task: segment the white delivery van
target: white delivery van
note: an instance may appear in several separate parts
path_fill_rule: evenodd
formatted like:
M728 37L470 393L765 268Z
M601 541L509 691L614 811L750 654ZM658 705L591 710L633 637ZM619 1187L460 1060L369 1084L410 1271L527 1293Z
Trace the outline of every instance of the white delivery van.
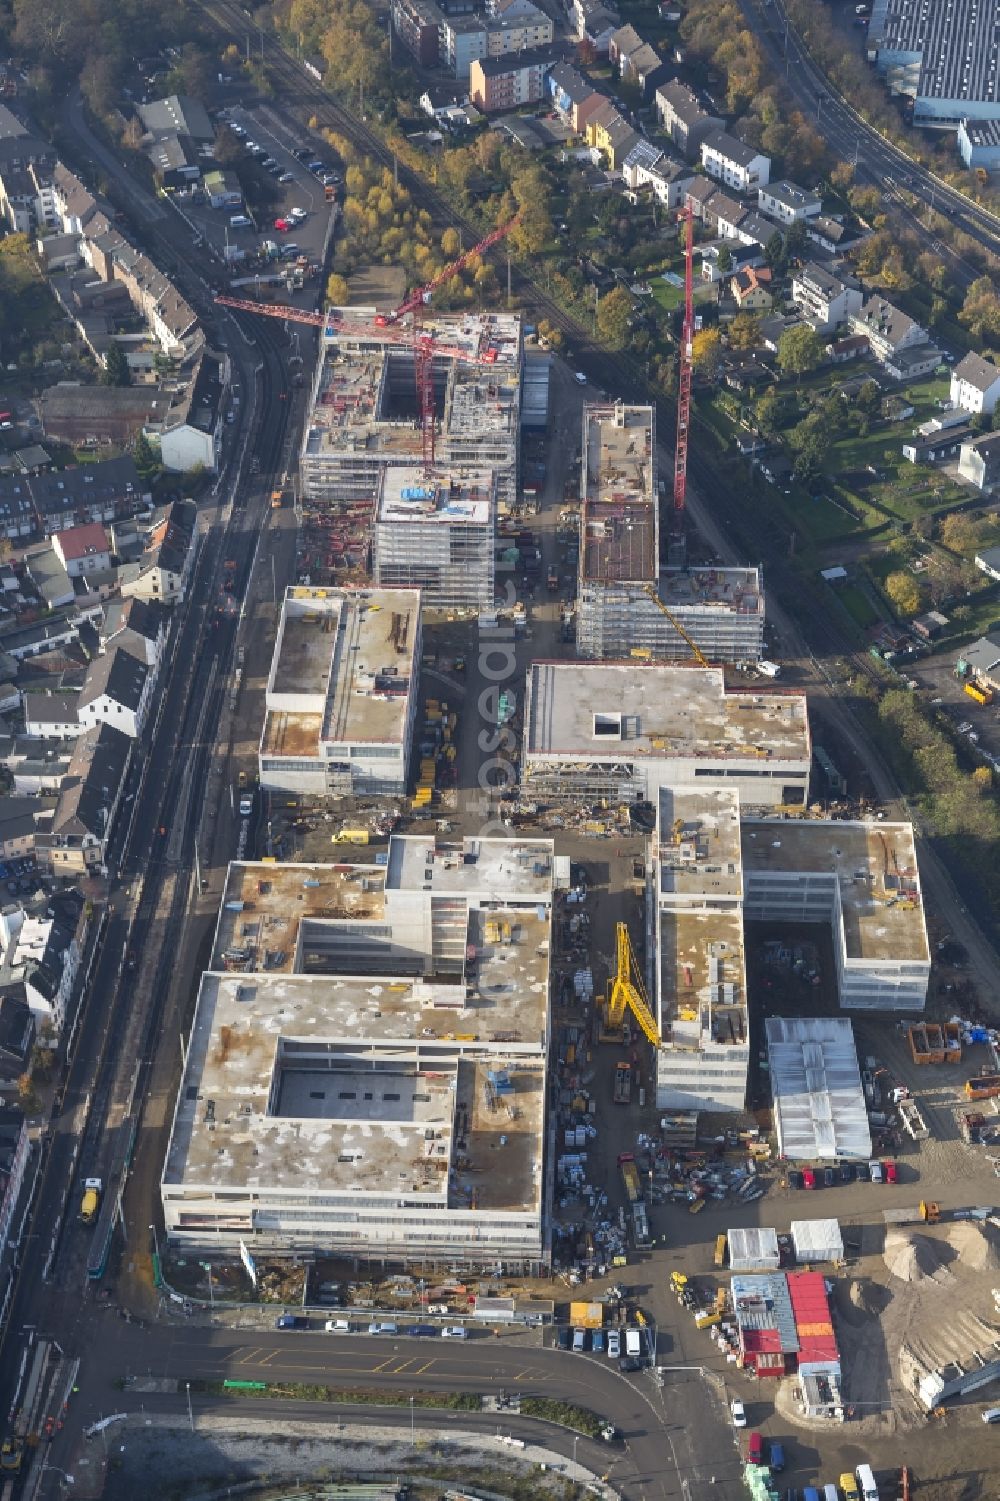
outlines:
M859 1490L861 1494L861 1501L879 1501L879 1494L871 1466L865 1463L858 1466L855 1471Z
M642 1352L641 1337L639 1329L630 1327L626 1329L625 1333L626 1343L626 1354L629 1356L640 1356Z
M244 228L251 227L252 221L244 214L239 213L231 216L229 222L231 228Z

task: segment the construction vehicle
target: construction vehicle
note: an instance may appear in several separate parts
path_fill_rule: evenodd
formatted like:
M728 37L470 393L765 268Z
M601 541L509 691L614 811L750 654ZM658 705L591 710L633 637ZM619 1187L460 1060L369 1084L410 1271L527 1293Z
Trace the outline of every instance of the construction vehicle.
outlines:
M915 1101L909 1098L900 1099L897 1106L903 1127L914 1141L927 1139L930 1133L925 1121Z
M213 299L221 305L290 322L325 328L388 346L407 347L412 350L424 470L433 469L435 462L437 411L434 386L434 362L436 357L446 357L466 364L489 366L496 363L497 349L491 346L474 355L460 348L443 345L421 328L420 315L435 293L470 262L504 238L520 220L520 212L442 269L432 280L417 288L392 312L375 314L374 319L357 316L353 318L340 308L317 312L286 305L270 305L220 294ZM404 319L410 319L408 326L401 326Z
M658 1026L647 997L644 982L632 946L627 924L619 922L616 927L616 971L613 981L609 981L609 991L606 1008L606 1032L611 1040L615 1040L622 1029L627 1009L631 1011L649 1042L658 1048L662 1042Z
M886 1225L901 1225L914 1224L922 1222L932 1224L939 1222L941 1215L940 1206L935 1202L921 1201L918 1205L901 1209L892 1209L883 1211L883 1220Z
M627 1198L630 1204L634 1204L640 1199L641 1189L638 1171L633 1157L629 1154L623 1154L617 1159Z
M89 1225L94 1223L96 1219L103 1189L103 1181L99 1178L94 1177L84 1179L84 1190L79 1213L79 1218L82 1223Z
M985 1099L1000 1096L1000 1074L984 1074L968 1079L965 1084L965 1091L967 1098L977 1100Z
M655 584L647 583L642 586L643 590L667 619L671 625L688 646L693 656L701 667L707 668L711 665L691 635L660 598Z
M722 1232L717 1236L716 1240L714 1256L714 1264L717 1269L724 1268L726 1261L728 1245L728 1238L726 1232Z
M978 704L984 706L991 704L994 698L994 693L989 687L972 682L966 682L963 686L965 694Z
M618 1063L615 1070L613 1099L616 1104L629 1104L631 1096L632 1072L630 1064L624 1061Z

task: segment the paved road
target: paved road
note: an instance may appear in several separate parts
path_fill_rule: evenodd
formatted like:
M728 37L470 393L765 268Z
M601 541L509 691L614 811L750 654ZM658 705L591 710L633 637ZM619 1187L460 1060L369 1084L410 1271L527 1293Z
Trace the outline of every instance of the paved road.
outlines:
M949 218L982 247L1000 255L1000 220L934 176L865 122L812 59L802 39L788 19L781 0L740 0L740 7L751 30L755 33L777 77L781 77L807 119L812 119L828 145L844 161L857 161L856 177L880 188L893 207L942 258L963 287L981 273L936 238L911 209L904 196L911 193L923 206L932 207Z

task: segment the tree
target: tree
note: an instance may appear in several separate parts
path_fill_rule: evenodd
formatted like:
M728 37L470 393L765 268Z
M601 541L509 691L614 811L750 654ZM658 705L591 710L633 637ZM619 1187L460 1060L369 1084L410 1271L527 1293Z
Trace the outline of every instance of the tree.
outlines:
M706 328L695 333L692 343L692 361L694 369L699 373L711 377L718 369L722 356L722 344L720 331L716 328Z
M441 250L447 262L451 262L459 256L461 249L461 239L457 230L452 227L447 227L442 234L440 242Z
M750 350L755 348L761 343L760 326L760 319L752 313L741 310L728 325L727 335L729 346L735 350Z
M102 385L117 387L124 387L131 384L131 374L125 353L120 343L113 340L107 351L105 368L100 377Z
M880 387L874 379L869 378L863 382L855 398L855 404L856 408L870 417L877 415L881 408L882 395Z
M756 423L761 435L767 438L772 438L777 431L780 423L782 404L776 391L772 387L765 390L754 406L754 414Z
M953 552L965 555L973 552L978 542L978 530L975 522L968 514L960 512L951 512L943 518L940 528L940 540L943 546Z
M805 223L801 220L795 220L788 228L785 241L785 256L788 260L800 257L807 247L808 237Z
M39 1109L39 1101L32 1077L31 1072L25 1072L18 1076L17 1083L18 1098L22 1108L27 1113L33 1113Z
M816 331L803 324L787 330L780 338L778 352L778 364L785 375L802 375L816 369L823 359L824 351L822 340Z
M150 479L158 473L161 466L158 455L144 432L140 430L135 440L133 451L133 458L137 471L143 479Z
M812 413L789 432L788 443L795 455L794 466L795 475L804 481L819 475L829 450L830 433L821 413Z
M901 616L910 617L914 616L920 608L921 602L920 590L916 581L911 574L901 571L894 571L888 575L885 581L885 591L896 613Z
M720 274L724 276L728 274L732 267L732 252L727 244L723 243L719 249L717 257L717 266Z
M779 230L775 230L768 239L764 247L764 258L767 265L773 270L780 270L785 264L785 249L784 240Z
M978 766L973 770L972 777L972 782L978 793L982 793L988 791L992 787L993 775L990 766Z
M984 276L973 281L969 287L958 319L978 338L993 341L1000 341L1000 301L990 277Z
M587 68L593 66L597 60L597 52L595 44L588 37L584 37L578 44L576 52L577 60L581 67Z
M597 329L602 340L616 348L621 348L627 341L629 320L632 314L632 299L625 287L617 286L601 299L597 312Z

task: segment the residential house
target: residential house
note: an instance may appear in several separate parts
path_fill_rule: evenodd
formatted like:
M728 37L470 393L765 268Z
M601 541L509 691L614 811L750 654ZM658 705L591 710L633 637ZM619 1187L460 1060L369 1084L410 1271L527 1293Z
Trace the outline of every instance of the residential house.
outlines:
M34 509L37 531L49 535L72 528L111 521L117 517L131 515L151 505L151 492L145 488L130 456L124 456L64 470L47 472L18 478L16 484L26 488ZM105 561L106 547L99 555L100 566L107 568L110 558ZM0 477L0 496L5 488L4 480Z
M864 237L863 233L848 227L840 218L821 214L806 221L808 238L813 241L823 250L831 255L843 253L859 243Z
M602 106L591 117L586 124L586 139L593 149L601 153L612 170L620 169L628 155L640 139L639 135L610 100L605 100Z
M622 65L629 55L645 45L644 40L630 23L618 28L612 36L609 43L608 56L610 62L621 77Z
M509 111L544 99L546 74L556 61L552 49L546 47L523 52L511 56L475 59L471 64L469 96L472 103L484 113Z
M701 257L700 280L714 286L729 276L751 267L757 268L764 264L759 245L743 245L739 240L733 241L716 240L698 247L696 253ZM719 267L720 254L724 246L729 256L728 270L724 272Z
M740 194L755 193L769 181L770 158L723 130L713 130L702 139L700 147L702 166L708 175Z
M76 642L79 638L79 615L66 612L59 612L23 625L16 623L0 630L0 649L19 662L53 651Z
M976 554L974 560L975 566L995 582L1000 582L1000 547L992 547L984 549ZM1000 646L998 646L995 660L1000 665Z
M197 144L188 137L174 134L146 142L145 153L151 162L158 181L166 189L182 188L198 181L202 174L202 161Z
M76 597L73 582L61 561L50 546L24 555L24 563L27 576L47 609L57 610L74 603Z
M77 577L89 572L107 570L111 565L111 556L106 532L100 523L90 523L66 528L54 535L52 545L54 551L61 561L70 577Z
M78 713L79 691L54 693L27 692L22 699L26 736L37 739L74 740L83 732Z
M825 352L829 360L833 363L842 363L867 355L869 351L868 338L862 335L851 334L832 341L825 346Z
M144 725L154 680L153 676L144 662L124 648L115 648L94 659L89 666L80 695L78 710L80 723L86 728L92 728L99 723L109 724L134 739L139 736Z
M221 455L225 390L224 367L218 358L204 350L162 408L151 415L150 430L158 439L161 459L167 469L178 472L188 472L199 467L215 473Z
M747 210L744 205L716 189L702 204L702 217L707 229L724 239L737 239L739 226L747 214Z
M14 1240L11 1234L30 1160L33 1135L22 1112L17 1109L0 1110L0 1158L3 1164L2 1198L0 1202L0 1246L7 1247Z
M36 831L39 823L44 821L52 806L50 800L24 797L0 796L0 860L13 860L28 857L34 853Z
M993 414L1000 396L1000 368L973 352L969 352L951 371L950 396L953 406L974 414Z
M434 0L391 0L390 15L394 32L423 68L432 69L439 64L439 37L444 14Z
M749 246L755 246L762 251L775 232L774 226L754 209L748 209L736 227L736 239L739 243Z
M57 901L58 915L49 916L28 914L22 907L9 907L0 911L0 993L5 999L12 996L24 1002L32 1013L37 1035L55 1046L63 1029L80 965L81 944L85 928L83 899L77 893L61 893Z
M732 276L730 284L733 298L741 310L756 312L769 310L773 302L773 297L768 285L772 276L768 268L746 267Z
M799 307L805 320L815 331L825 333L831 332L861 308L864 298L858 283L851 277L834 273L813 262L806 262L793 274L789 299Z
M202 183L210 207L214 209L242 207L243 196L239 178L232 170L213 169L205 173Z
M32 135L7 106L0 104L0 220L11 232L32 235L37 227L50 228L54 222L51 197L51 176L55 161L54 152L48 143Z
M758 190L758 207L763 214L783 225L814 219L821 213L822 199L818 194L810 192L787 180L782 180L762 187Z
M137 655L155 674L158 670L168 634L169 616L162 605L134 597L115 599L107 603L99 630L100 648L103 653L121 646Z
M721 129L724 121L703 109L691 88L675 80L659 86L655 96L657 116L664 129L687 160L699 160L701 143L712 131Z
M118 807L125 788L132 744L131 739L119 729L103 723L83 732L76 743L66 779L59 793L48 828L38 834L37 855L39 866L62 878L83 874L103 867Z
M608 55L612 37L621 25L621 19L617 9L601 0L567 0L570 26L577 42L589 42L600 56Z
M681 195L682 207L690 207L695 219L705 221L705 206L719 191L714 182L707 178L699 175L694 177L688 182L684 184Z
M939 351L928 340L926 331L913 319L880 296L873 294L867 298L859 309L849 315L848 322L851 332L867 336L871 353L894 379L912 379L934 370L940 359Z
M134 597L163 604L172 604L183 599L196 552L196 508L192 501L177 501L151 530L145 550L137 563L125 566L121 571L121 593L125 598Z
M560 63L551 69L547 77L547 87L556 108L576 134L583 135L588 120L603 104L606 96L601 93L575 68L567 63Z
M628 188L635 194L647 189L656 200L669 210L676 210L682 201L684 188L695 180L691 169L669 157L662 149L645 139L640 137L622 163L622 176Z
M972 430L967 424L954 427L939 428L931 432L916 432L902 443L902 456L910 462L933 464L952 460L960 455L962 444L972 438Z
M623 80L639 89L644 100L648 102L655 88L662 80L666 72L666 65L654 46L642 39L631 24L619 28L612 36L609 45L609 58Z
M53 202L57 218L63 232L82 235L86 226L102 212L97 199L69 169L57 160L52 173Z
M958 150L965 167L971 171L981 170L992 173L1000 167L1000 119L974 121L964 117L959 123L956 140Z
M993 432L978 438L968 440L961 445L958 472L959 476L983 493L992 494L1000 487L1000 432Z

